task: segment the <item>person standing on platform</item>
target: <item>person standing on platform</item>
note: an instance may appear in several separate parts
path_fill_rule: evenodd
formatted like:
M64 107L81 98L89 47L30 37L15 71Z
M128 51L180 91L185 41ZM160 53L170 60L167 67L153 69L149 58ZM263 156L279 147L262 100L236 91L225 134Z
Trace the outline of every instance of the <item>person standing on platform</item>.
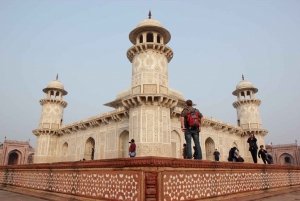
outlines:
M129 150L129 153L130 157L135 157L136 155L136 146L135 141L133 138L130 143L129 141L130 145Z
M265 165L267 161L268 164L270 164L270 162L267 156L267 151L265 150L263 145L260 145L260 149L258 153L258 157L260 158L261 157L264 163Z
M182 150L182 155L185 160L187 157L187 147L186 149L187 146L184 142Z
M193 156L194 159L197 159L197 154L198 156L195 146L193 146L194 153Z
M184 108L181 114L181 128L185 135L185 138L187 146L187 157L188 159L192 159L191 140L192 137L195 144L195 150L197 154L198 155L194 158L200 160L202 159L202 153L200 145L199 136L200 131L201 133L201 128L203 124L203 116L199 111L198 109L192 107L193 104L191 100L187 100L186 103L186 108Z
M213 154L214 155L214 159L215 161L219 161L219 156L220 154L218 150L216 148Z
M249 150L251 153L253 160L254 163L257 163L257 151L258 147L256 141L257 143L257 140L254 135L255 134L251 133L247 141L248 144L249 142Z
M91 159L92 160L94 160L94 148L92 148Z

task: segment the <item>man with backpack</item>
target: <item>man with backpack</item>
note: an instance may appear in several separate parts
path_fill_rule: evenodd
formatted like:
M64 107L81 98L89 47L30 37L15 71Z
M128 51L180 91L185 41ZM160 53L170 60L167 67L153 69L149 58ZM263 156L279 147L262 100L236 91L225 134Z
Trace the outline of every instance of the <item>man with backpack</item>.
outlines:
M199 136L200 131L201 133L201 127L203 124L203 116L199 111L198 109L192 107L193 104L191 100L187 100L186 103L186 108L184 108L181 114L181 128L182 130L185 134L185 138L187 146L187 157L188 159L192 159L191 140L192 137L195 144L195 151L197 154L194 158L200 160L202 159L202 153L200 145Z

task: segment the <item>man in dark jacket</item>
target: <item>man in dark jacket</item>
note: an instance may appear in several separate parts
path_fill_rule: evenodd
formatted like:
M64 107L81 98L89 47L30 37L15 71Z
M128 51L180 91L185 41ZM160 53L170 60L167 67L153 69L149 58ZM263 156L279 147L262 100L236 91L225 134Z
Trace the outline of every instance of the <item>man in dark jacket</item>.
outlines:
M270 163L270 162L267 156L267 151L265 150L263 144L262 146L261 144L260 149L258 153L258 155L259 159L261 155L262 161L263 159L264 164L266 164L266 160L269 165Z
M257 163L257 151L258 147L256 143L257 141L257 140L252 132L249 136L248 141L247 139L247 143L249 143L249 150L251 153L253 160L254 163Z

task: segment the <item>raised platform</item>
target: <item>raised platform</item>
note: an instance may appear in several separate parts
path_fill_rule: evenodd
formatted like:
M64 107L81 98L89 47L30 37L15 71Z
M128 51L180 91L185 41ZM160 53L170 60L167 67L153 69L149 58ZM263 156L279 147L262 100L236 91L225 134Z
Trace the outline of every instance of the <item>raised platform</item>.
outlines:
M136 201L149 200L169 201L176 200L197 200L252 191L257 191L292 186L300 185L300 168L292 166L262 165L261 164L239 163L189 160L158 157L137 157L135 158L112 159L89 161L22 165L10 166L0 166L0 182L3 187L20 187L43 191L72 195L103 200L132 200Z

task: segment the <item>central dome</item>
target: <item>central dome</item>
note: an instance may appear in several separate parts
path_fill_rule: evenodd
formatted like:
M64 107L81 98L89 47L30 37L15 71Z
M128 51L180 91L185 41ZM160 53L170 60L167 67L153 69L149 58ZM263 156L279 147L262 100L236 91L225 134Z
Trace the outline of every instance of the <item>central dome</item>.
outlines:
M152 19L148 19L141 21L137 26L137 27L148 26L152 26L163 27L161 23L159 21Z

